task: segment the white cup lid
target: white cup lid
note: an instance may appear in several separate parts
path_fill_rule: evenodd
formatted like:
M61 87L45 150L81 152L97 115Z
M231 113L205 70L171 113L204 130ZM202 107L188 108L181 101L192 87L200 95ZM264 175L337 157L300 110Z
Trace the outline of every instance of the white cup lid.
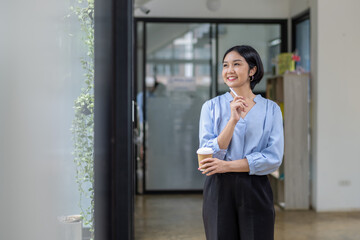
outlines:
M213 152L214 152L212 148L204 147L203 148L199 148L197 151L197 154L213 154Z

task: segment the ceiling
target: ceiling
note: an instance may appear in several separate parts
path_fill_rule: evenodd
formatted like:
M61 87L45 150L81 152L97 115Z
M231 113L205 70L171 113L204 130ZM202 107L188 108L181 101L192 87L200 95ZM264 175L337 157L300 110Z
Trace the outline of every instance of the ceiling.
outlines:
M151 1L152 0L134 0L134 6L141 6Z

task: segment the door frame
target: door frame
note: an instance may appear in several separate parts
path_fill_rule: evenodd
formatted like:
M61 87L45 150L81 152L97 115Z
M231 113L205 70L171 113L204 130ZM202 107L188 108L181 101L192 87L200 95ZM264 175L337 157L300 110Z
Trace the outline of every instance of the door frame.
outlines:
M95 52L94 107L94 213L95 239L119 240L123 239L134 240L134 182L133 143L132 139L133 123L132 115L133 109L132 99L133 77L133 57L134 53L133 42L133 0L104 0L95 2L95 25L94 48Z
M143 100L143 111L144 121L142 137L146 139L145 123L146 119L145 115L146 111L145 90L145 81L146 53L146 24L149 23L203 23L214 24L216 25L215 29L217 30L213 33L215 37L215 46L214 46L216 50L215 63L211 63L211 68L214 66L218 66L218 25L221 24L280 24L281 48L280 46L281 52L288 52L288 19L226 19L218 18L220 19L206 18L148 18L139 17L134 19L135 30L136 28L139 22L143 22L143 37L142 35L143 43L142 41L143 49L142 61L143 65L142 68ZM176 193L201 193L203 190L170 190L152 191L146 190L146 145L145 140L143 140L143 164L142 168L143 172L143 178L142 183L143 189L142 193L149 194ZM215 81L214 79L211 84L216 83L214 87L216 96L218 93L218 75L217 68L211 70L211 74L215 74ZM136 30L135 32L135 39L134 43L135 55L137 58L137 44L138 34ZM135 84L137 84L137 72L135 68ZM137 92L137 88L134 88L133 96L136 96Z

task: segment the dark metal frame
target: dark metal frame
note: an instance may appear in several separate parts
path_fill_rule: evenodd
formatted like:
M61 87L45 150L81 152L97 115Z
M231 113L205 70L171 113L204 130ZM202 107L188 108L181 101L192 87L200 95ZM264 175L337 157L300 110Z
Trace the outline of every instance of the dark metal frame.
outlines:
M216 29L215 36L218 40L218 25L221 24L280 24L281 33L280 33L282 42L281 45L281 52L288 52L288 38L287 19L227 19L189 18L135 18L135 26L139 22L144 22L143 31L143 63L143 85L145 87L146 61L146 23L209 23L216 24ZM146 190L146 160L145 141L143 141L144 156L143 169L143 183L144 193L186 193L203 192L200 190L193 190L159 191L152 191ZM145 98L146 90L143 86L143 114L144 119L143 134L145 140L146 138L145 126L146 118L146 103ZM215 89L216 95L218 92L218 83L217 79L218 75L218 71L217 67L215 67ZM216 57L216 62L215 66L217 66L218 66L218 41L216 41ZM135 32L135 49L137 49L137 32ZM211 67L212 69L213 65L211 61ZM211 73L214 71L211 69Z
M143 191L145 194L146 190L146 170L145 172L146 166L146 140L145 140L147 136L146 133L146 125L147 119L146 108L147 110L146 102L147 104L146 97L146 63L145 65L146 59L146 54L147 50L146 45L146 30L146 25L144 21L143 26L143 37L142 35L143 43L143 54L142 59L143 57L142 64L142 70L143 76L142 74L143 94L143 104L142 102L143 110L142 108L143 114L143 163L142 167L143 173L143 186ZM135 39L137 39L137 31L135 34ZM135 45L135 49L137 49L137 41ZM134 23L137 24L137 21Z
M219 38L219 28L217 23L216 26L216 31L215 36L216 40L215 53L215 65L214 63L215 67L215 82L214 80L215 84L215 92L217 95L219 90L218 77L218 67L217 63L218 59L219 45L218 36Z
M117 240L124 239L134 239L134 174L132 133L133 129L132 115L133 57L133 0L118 1L114 0L103 0L95 2L95 87L94 92L95 96L94 119L94 178L95 182L94 199L95 212L94 216L95 232L95 239Z
M147 18L142 17L140 18L135 18L135 24L140 21L147 23L147 22L156 23L204 23L225 24L280 24L281 28L281 37L282 41L281 46L281 52L288 52L288 40L287 42L288 30L287 26L288 24L287 19L234 19L212 18ZM136 38L136 32L135 34L135 40ZM217 34L215 38L218 38ZM218 25L217 28L218 31Z
M174 23L232 23L236 24L241 23L248 23L267 24L282 23L287 24L287 19L252 19L230 18L229 19L223 18L159 18L153 17L155 18L147 17L137 17L136 16L135 21L153 22Z

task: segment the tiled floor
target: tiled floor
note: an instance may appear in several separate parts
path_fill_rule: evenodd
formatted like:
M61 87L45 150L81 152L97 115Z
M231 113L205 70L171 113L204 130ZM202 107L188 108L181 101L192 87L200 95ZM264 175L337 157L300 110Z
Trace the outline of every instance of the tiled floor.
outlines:
M135 240L201 240L205 240L201 214L202 202L202 195L195 194L189 195L148 195L136 196L135 211ZM314 211L285 211L277 209L276 213L275 236L275 240L360 240L360 212L315 213Z

